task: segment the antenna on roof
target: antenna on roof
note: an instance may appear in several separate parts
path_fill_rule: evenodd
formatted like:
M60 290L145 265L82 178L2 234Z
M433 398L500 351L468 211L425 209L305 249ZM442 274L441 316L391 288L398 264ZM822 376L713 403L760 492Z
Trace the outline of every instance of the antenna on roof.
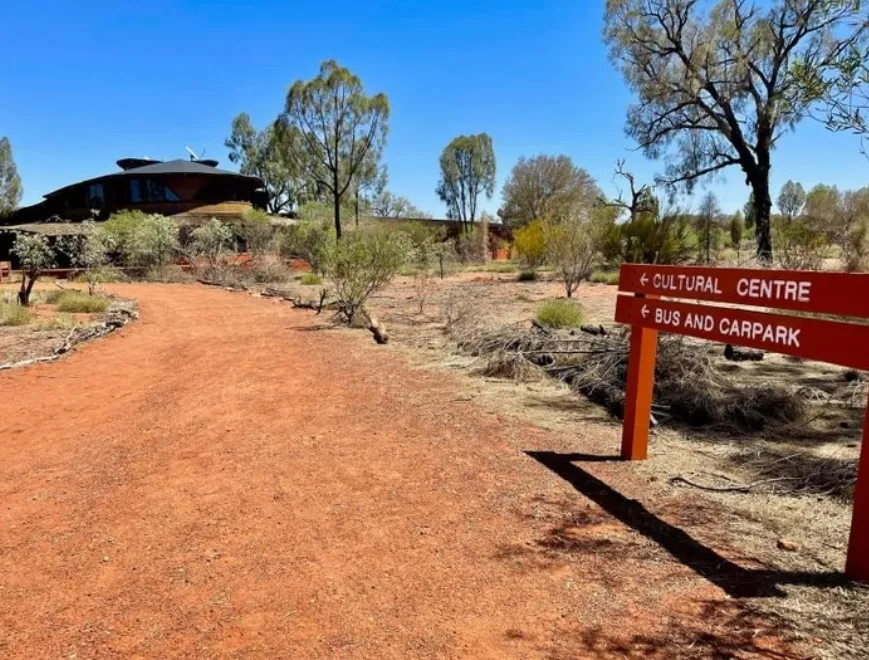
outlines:
M191 158L191 160L199 160L199 156L188 146L185 146L186 151L190 154Z

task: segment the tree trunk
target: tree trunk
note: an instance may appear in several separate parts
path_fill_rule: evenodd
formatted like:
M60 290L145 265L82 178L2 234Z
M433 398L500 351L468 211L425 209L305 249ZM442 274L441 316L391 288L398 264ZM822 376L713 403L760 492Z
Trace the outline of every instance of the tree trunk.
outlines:
M337 168L333 174L333 193L334 217L336 232L336 239L339 240L342 238L342 233L340 217L340 198L338 195L338 181Z
M355 192L355 225L358 229L359 225L359 189L360 188L356 187Z
M772 204L769 191L769 182L768 175L761 175L752 182L752 188L754 193L755 211L755 229L757 244L757 256L760 261L768 264L772 262L773 254L773 248L771 238L771 210Z

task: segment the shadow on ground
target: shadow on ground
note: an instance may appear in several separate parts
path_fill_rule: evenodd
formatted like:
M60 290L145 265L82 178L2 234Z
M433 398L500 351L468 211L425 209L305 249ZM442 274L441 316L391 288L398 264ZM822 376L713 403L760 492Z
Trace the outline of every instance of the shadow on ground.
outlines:
M841 572L798 572L767 569L745 568L705 545L680 528L664 520L647 509L642 503L626 497L587 471L578 466L577 462L595 462L621 460L617 457L601 456L574 453L566 454L544 451L527 451L526 454L568 482L580 493L592 501L607 513L653 542L678 561L720 588L732 597L785 597L780 585L804 585L818 587L839 587L849 583ZM570 548L570 540L560 539L556 528L541 545L556 544ZM596 551L604 550L610 543L606 538L594 540ZM574 549L586 551L588 541L584 540Z

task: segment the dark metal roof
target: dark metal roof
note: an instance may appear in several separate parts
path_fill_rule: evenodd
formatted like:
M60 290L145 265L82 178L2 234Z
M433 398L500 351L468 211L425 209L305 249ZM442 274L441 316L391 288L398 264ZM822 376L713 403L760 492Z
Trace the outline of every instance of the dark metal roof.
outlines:
M69 185L46 194L44 197L48 198L76 187L101 182L115 178L162 175L192 175L225 176L249 180L258 187L263 187L264 183L260 178L220 169L201 162L182 159L170 160L172 161L159 162L129 169L85 180Z

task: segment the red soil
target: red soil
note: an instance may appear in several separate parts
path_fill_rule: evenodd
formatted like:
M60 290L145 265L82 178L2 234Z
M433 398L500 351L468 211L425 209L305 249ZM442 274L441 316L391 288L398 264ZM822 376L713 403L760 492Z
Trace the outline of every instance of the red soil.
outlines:
M316 330L315 317L280 303L194 285L117 285L122 295L140 300L141 320L107 339L89 344L58 363L0 374L0 656L5 658L214 657L274 658L535 657L790 657L773 632L720 590L583 496L522 450L613 452L617 429L601 438L567 438L479 409L463 395L458 377L412 368L398 353L374 345L365 331ZM649 484L640 483L628 464L594 463L582 467L630 498L642 498ZM643 501L665 518L713 533L722 521L714 516L702 520L675 501Z

